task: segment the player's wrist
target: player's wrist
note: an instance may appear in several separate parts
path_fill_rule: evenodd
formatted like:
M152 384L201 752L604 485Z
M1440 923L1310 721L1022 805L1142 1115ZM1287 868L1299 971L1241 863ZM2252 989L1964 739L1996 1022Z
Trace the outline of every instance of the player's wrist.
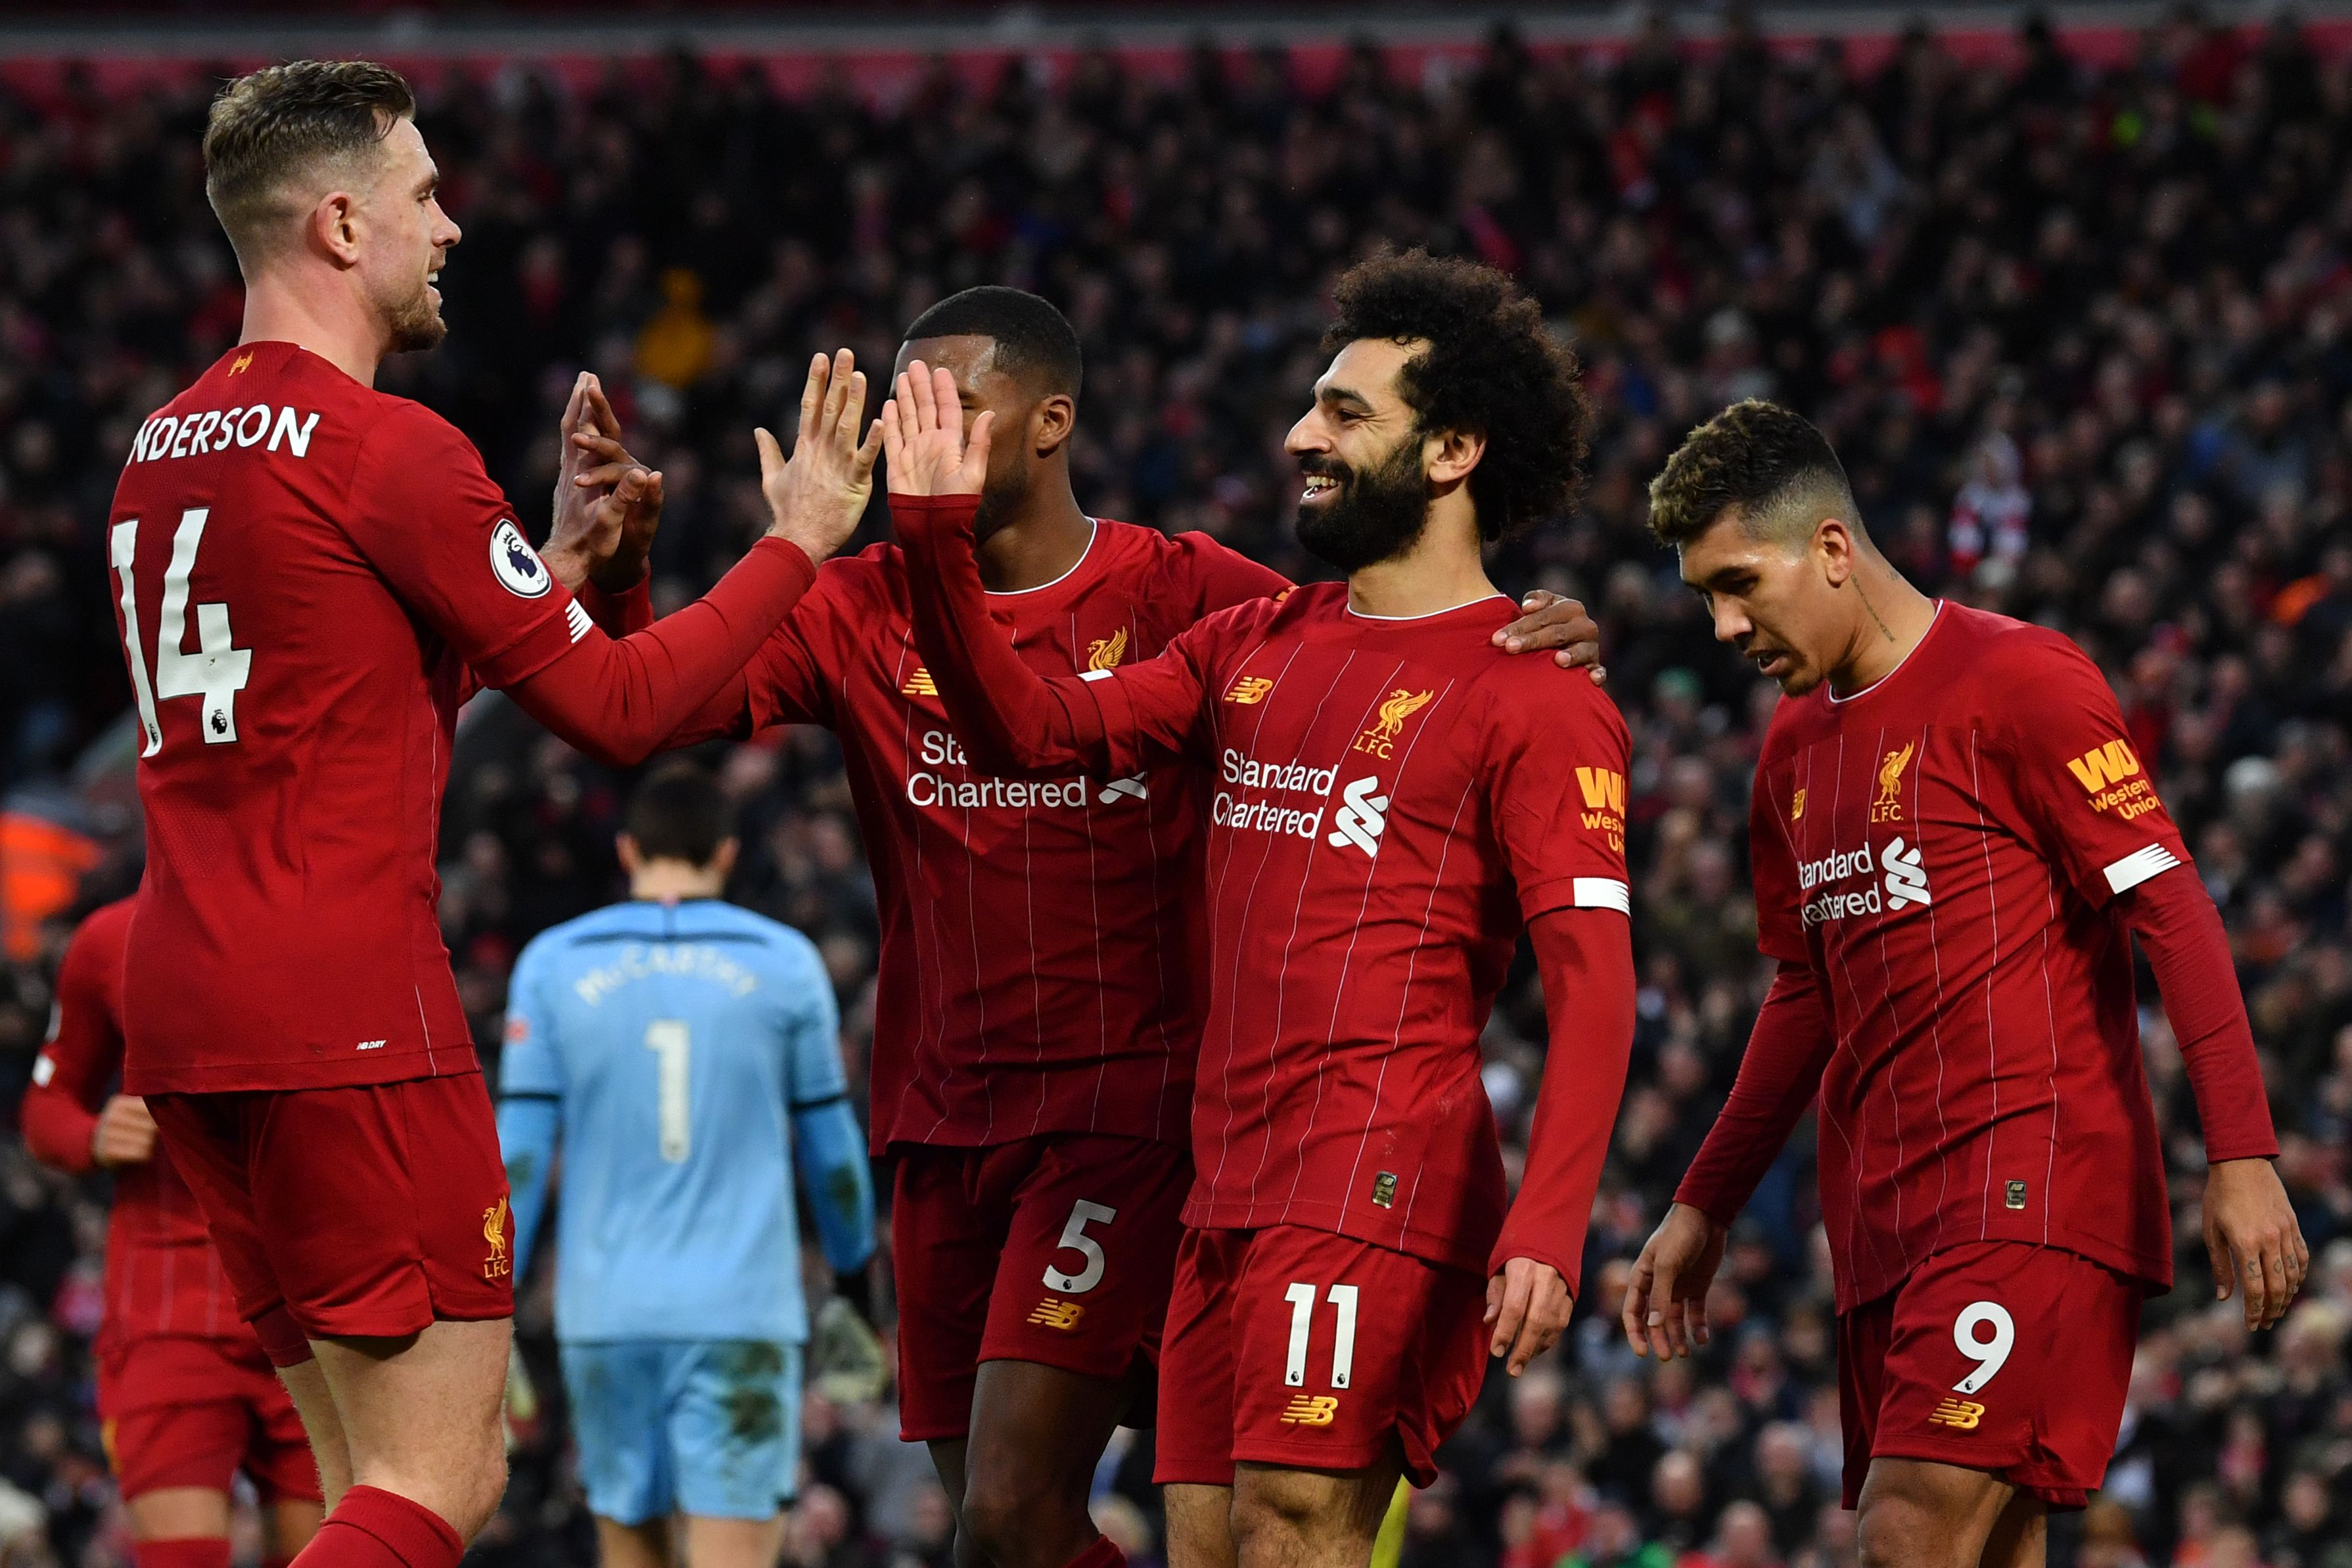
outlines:
M648 583L649 572L646 557L640 555L625 562L617 557L586 573L586 581L599 592L614 598L625 596Z
M1717 1217L1707 1205L1678 1195L1672 1203L1669 1213L1670 1218L1678 1215L1687 1223L1694 1223L1703 1226L1710 1237L1727 1234L1730 1227L1727 1220Z

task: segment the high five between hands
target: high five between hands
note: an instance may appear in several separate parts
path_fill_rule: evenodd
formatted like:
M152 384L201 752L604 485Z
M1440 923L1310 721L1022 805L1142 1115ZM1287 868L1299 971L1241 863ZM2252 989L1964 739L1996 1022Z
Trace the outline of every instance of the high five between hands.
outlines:
M559 428L562 447L554 502L553 525L541 556L556 577L573 589L589 581L606 593L624 593L643 580L663 500L663 475L641 463L622 445L620 424L596 376L583 372L576 380ZM772 518L767 535L793 542L815 563L829 558L852 536L869 502L881 439L879 421L859 440L867 383L845 348L831 357L813 355L801 402L796 437L789 460L773 433L762 427L754 432L761 459L761 490Z

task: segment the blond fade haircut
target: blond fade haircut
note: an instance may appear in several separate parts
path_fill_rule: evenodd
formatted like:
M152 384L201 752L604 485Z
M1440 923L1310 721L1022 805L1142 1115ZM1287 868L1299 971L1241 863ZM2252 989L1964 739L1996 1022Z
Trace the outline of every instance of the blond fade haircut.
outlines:
M212 103L203 144L207 197L247 276L290 238L294 222L322 189L318 184L356 173L399 121L414 116L416 99L403 76L373 62L302 60L269 67L230 81Z
M1734 404L1691 431L1650 486L1649 529L1662 544L1679 549L1729 515L1753 538L1795 546L1809 539L1822 518L1837 517L1860 539L1866 538L1845 472L1829 442L1814 426L1787 407L1755 398Z

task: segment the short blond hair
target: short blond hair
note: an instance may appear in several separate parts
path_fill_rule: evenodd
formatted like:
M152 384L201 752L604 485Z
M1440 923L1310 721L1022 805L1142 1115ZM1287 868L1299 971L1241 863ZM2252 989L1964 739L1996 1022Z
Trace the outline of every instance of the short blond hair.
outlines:
M212 103L203 144L206 195L246 270L274 249L299 212L299 184L321 163L352 160L378 147L397 121L415 115L415 96L402 75L376 62L300 60L263 68L230 81Z

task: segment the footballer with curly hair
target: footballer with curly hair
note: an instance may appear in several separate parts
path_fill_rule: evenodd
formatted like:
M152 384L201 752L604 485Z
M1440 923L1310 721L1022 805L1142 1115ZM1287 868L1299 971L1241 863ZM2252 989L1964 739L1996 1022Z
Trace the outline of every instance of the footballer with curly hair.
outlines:
M907 552L915 637L964 746L995 770L1118 778L1169 763L1190 764L1207 800L1208 1005L1191 1130L1195 1166L1162 1351L1158 1450L1174 1566L1364 1564L1400 1474L1427 1484L1438 1446L1470 1409L1490 1353L1518 1373L1567 1324L1590 1210L1623 1082L1634 1012L1623 836L1627 729L1599 689L1496 647L1516 606L1486 576L1485 546L1558 511L1575 492L1590 421L1574 357L1548 333L1537 305L1497 271L1417 253L1368 259L1338 281L1330 363L1286 443L1301 468L1300 539L1348 576L1205 616L1152 658L1057 679L1035 672L992 619L973 552L992 422L958 420L953 381L911 363L883 412L895 521ZM1508 1202L1495 1121L1480 1079L1479 1037L1521 931L1532 937L1558 1059L1540 1089L1525 1179Z

